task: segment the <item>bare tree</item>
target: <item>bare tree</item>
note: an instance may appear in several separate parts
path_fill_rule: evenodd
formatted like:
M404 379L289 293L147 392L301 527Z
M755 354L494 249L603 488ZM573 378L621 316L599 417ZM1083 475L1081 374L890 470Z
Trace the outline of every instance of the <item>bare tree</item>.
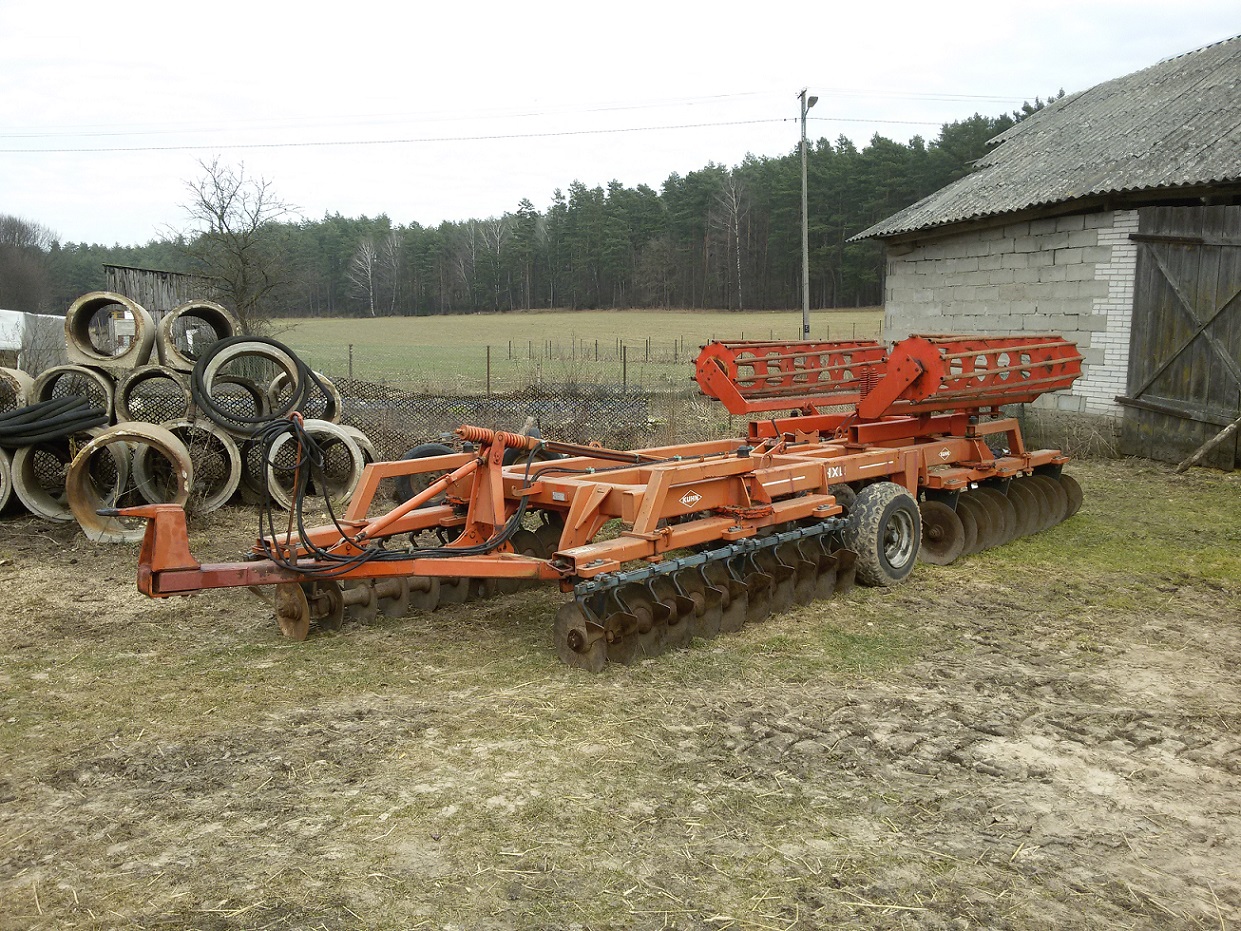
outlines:
M0 308L32 312L40 312L49 309L51 301L51 276L48 251L56 239L56 234L44 226L10 215L0 215Z
M244 164L234 167L216 160L199 162L204 174L198 181L186 182L193 198L184 207L193 222L185 237L188 252L215 284L219 298L231 305L244 333L253 333L263 328L267 318L266 302L285 281L286 276L280 244L280 221L296 216L296 208L277 198L269 180L247 175Z
M380 245L378 260L379 267L387 281L389 297L389 313L395 316L401 294L403 257L402 250L402 233L394 229L387 234Z
M725 231L729 249L733 252L734 261L737 310L743 310L742 267L742 223L749 211L749 198L743 182L734 171L721 178L720 188L716 193L714 201L715 210L712 211L712 225Z
M368 236L360 242L348 266L347 275L355 291L367 299L371 318L376 316L375 299L377 266L379 259L379 253L372 238Z

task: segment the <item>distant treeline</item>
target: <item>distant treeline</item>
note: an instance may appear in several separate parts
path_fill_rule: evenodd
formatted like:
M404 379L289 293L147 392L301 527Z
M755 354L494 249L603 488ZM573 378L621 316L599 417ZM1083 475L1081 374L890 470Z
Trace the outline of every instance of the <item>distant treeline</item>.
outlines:
M750 157L733 168L712 164L683 176L673 173L658 191L644 184L632 189L616 181L593 189L578 181L555 193L544 212L525 199L503 216L426 226L394 224L386 215L353 219L334 214L315 220L270 222L263 227L264 251L278 285L264 297L264 316L419 315L540 308L679 307L683 308L770 309L800 306L801 253L800 224L801 158L796 149L781 157ZM991 139L1042 103L994 119L979 115L943 126L935 141L900 144L877 135L860 151L846 138L813 142L808 155L810 294L812 307L866 306L882 303L883 248L876 242L848 243L849 237L969 172ZM0 245L0 308L62 311L77 295L103 287L103 263L210 275L195 257L195 235L126 247L57 242L51 232L28 223L40 234Z

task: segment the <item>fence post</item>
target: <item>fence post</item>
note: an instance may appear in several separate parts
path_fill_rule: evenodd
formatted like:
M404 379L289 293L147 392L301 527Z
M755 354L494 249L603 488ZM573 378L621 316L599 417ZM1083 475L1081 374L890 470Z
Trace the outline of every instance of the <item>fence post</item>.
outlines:
M595 362L598 363L599 359L599 342L597 338L595 341Z
M491 348L489 344L486 347L486 395L489 399L491 396Z
M354 375L353 368L353 344L348 344L348 376L351 381Z
M623 391L627 392L627 348L622 342L621 349L622 373L622 383Z

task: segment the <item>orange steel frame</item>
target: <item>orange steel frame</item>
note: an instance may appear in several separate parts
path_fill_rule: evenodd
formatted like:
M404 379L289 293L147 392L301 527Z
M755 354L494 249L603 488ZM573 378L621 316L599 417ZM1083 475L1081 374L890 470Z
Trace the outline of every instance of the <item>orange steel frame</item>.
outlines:
M309 544L340 556L356 555L374 540L441 528L460 528L447 550L484 545L521 505L554 513L564 521L560 541L551 560L517 554L508 543L482 554L373 560L329 571L339 581L405 576L549 580L568 592L576 582L618 570L632 560L657 561L670 551L701 544L732 542L791 521L824 519L842 513L830 486L888 479L912 492L950 493L980 482L1001 480L1068 461L1058 450L1026 450L1016 420L999 415L998 404L1034 398L1050 387L1067 387L1080 372L1080 358L1072 345L1056 337L1017 338L917 337L899 344L888 356L875 343L714 343L705 347L696 367L699 384L733 411L753 414L792 408L797 415L750 422L747 441L717 440L621 452L552 443L547 448L572 452L572 458L503 465L505 449L534 450L540 440L466 425L457 435L477 445L476 451L368 465L339 524L268 538L296 567L267 560L258 542L250 561L204 565L191 556L183 508L164 504L121 509L121 515L148 519L139 562L138 589L153 597L189 594L203 589L317 581L326 567L307 553ZM371 516L382 480L404 475L438 476L423 492L387 513ZM612 539L595 539L606 523L618 518L625 528ZM826 405L844 405L845 412L819 412ZM987 442L1000 436L998 455Z

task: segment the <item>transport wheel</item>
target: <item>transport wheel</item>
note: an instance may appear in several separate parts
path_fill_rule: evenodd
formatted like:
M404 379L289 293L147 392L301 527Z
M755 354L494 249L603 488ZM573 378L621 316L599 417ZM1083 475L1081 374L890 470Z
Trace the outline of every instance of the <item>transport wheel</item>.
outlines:
M922 524L922 534L919 558L924 562L934 565L950 565L963 553L965 541L965 529L955 510L941 501L930 500L922 502L919 508Z
M542 523L532 532L538 540L540 545L540 550L537 554L542 558L549 559L554 555L559 545L564 528L563 523L558 517Z
M309 605L305 593L300 584L289 582L276 585L274 600L275 617L282 634L289 639L304 641L308 635L310 619Z
M557 612L554 627L554 642L558 657L567 665L593 672L600 672L607 663L606 640L601 631L590 631L581 610L575 601L568 601Z
M399 476L395 480L394 498L398 504L404 503L427 487L435 477L428 474ZM454 450L442 444L430 443L417 446L406 452L400 459L409 460L454 454ZM438 496L427 503L427 505L442 503L442 496Z
M842 483L830 485L828 489L828 493L834 496L837 502L844 510L846 516L852 508L857 496L857 494L851 486Z
M1080 484L1070 475L1061 472L1057 479L1066 494L1068 502L1068 508L1064 518L1067 519L1075 515L1080 508L1083 500L1083 494Z
M920 514L915 499L904 487L891 482L879 482L865 487L858 494L842 534L846 548L856 553L856 578L863 584L873 586L892 586L908 577L916 563L922 535Z

